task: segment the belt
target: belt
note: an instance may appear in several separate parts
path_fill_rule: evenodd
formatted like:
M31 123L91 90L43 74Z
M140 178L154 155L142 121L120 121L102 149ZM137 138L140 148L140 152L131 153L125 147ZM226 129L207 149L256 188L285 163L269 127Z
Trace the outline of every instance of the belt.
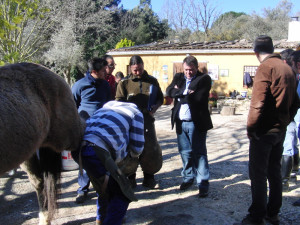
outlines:
M192 122L192 120L181 120L179 121L186 122Z

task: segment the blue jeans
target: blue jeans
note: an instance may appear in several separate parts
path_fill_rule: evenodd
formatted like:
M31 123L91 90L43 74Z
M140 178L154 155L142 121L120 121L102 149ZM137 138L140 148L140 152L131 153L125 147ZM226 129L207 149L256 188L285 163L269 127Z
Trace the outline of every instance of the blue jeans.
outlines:
M281 161L285 131L275 133L270 133L262 135L258 140L250 139L249 154L249 174L251 182L252 202L251 206L248 210L252 218L259 220L263 219L266 215L270 216L274 216L278 214L282 204L282 189L281 166ZM269 197L267 200L267 179L269 183Z
M124 217L127 211L130 202L123 194L117 182L111 177L109 178L106 190L108 194L109 198L101 197L100 190L96 190L98 196L97 203L97 215L96 219L102 221L104 225L110 225L112 224L117 225L121 225ZM82 161L82 166L93 179L98 179L108 174L109 174L94 151L93 146L86 146L81 149ZM73 159L77 162L79 161L79 151L73 151L72 154Z
M285 139L283 145L283 155L292 156L298 153L298 132L299 126L297 122L292 121L287 127Z
M88 176L86 171L83 168L83 174L81 175L79 170L78 176L78 180L79 188L77 189L77 193L80 194L87 194L89 191L90 180Z
M193 182L194 178L196 178L197 183L200 188L202 181L208 181L209 177L209 169L207 155L206 141L207 131L199 132L195 127L193 122L186 122L178 120L176 122L176 129L178 145L179 152L181 156L183 167L181 174L183 178L183 182Z

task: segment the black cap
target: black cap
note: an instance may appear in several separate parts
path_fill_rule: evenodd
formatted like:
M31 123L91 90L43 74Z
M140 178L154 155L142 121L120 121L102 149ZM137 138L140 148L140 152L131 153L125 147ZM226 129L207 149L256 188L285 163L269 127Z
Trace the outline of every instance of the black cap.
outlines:
M273 43L271 37L265 35L261 35L256 38L254 44L254 52L258 52L271 53L271 55L274 51L274 48Z

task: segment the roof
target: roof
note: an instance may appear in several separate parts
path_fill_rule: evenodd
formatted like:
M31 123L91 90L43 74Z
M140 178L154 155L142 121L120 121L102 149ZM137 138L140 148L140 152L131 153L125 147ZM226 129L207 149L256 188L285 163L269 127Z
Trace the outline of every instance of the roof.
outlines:
M232 53L236 52L243 53L253 53L253 42L248 41L244 39L243 40L227 41L203 42L189 42L181 43L172 41L166 42L156 42L148 44L125 47L118 49L111 49L108 54L114 55L118 55L143 54L167 54L190 53ZM273 41L274 47L277 51L281 51L288 48L292 48L295 49L299 44L299 42L289 42L286 40L282 40L278 41Z

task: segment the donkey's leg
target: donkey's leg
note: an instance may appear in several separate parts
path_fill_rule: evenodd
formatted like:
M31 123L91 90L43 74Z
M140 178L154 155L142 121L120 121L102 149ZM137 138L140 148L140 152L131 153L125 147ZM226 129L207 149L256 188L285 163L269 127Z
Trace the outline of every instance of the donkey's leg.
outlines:
M42 225L49 225L50 223L49 219L48 218L48 213L45 201L45 197L43 192L44 188L44 183L43 172L40 167L40 163L38 158L36 154L34 154L30 159L21 164L21 168L27 173L30 182L35 189L38 201L39 207L39 224Z

